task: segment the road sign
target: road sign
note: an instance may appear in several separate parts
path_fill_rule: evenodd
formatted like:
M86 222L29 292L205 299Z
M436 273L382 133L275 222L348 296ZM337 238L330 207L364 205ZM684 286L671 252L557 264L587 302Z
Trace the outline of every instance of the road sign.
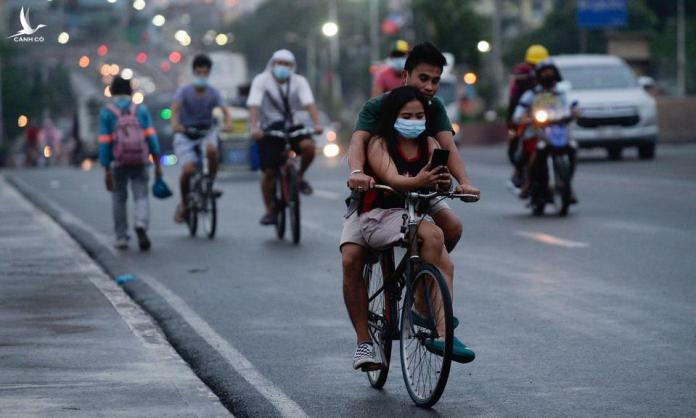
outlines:
M627 23L627 0L577 0L577 13L576 20L579 27L586 28L601 28L623 26Z

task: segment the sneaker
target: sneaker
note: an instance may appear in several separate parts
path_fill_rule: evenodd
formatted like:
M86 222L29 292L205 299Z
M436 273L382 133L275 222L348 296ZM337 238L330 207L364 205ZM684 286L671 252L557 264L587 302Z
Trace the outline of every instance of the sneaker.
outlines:
M429 327L429 324L428 324L426 319L421 316L416 312L412 310L412 316L413 324L420 327L427 328ZM453 316L453 329L455 329L459 326L459 322L458 318Z
M355 370L360 369L363 371L367 371L376 370L380 368L381 364L376 358L373 345L372 343L365 342L359 344L354 355L353 360L353 367Z
M310 195L313 193L313 189L310 184L306 181L302 180L299 185L299 189L301 193L306 195Z
M151 243L144 227L136 227L135 230L137 236L138 242L139 247L141 251L147 251L151 248Z
M124 250L128 248L128 238L126 237L120 237L115 239L114 246L115 248L120 250Z
M275 216L272 214L264 214L260 220L260 224L265 226L274 225L277 223Z
M454 337L453 342L452 360L461 363L469 363L475 359L475 353L458 339L457 337ZM436 339L434 340L430 339L425 342L425 345L428 351L441 356L444 352L444 339Z

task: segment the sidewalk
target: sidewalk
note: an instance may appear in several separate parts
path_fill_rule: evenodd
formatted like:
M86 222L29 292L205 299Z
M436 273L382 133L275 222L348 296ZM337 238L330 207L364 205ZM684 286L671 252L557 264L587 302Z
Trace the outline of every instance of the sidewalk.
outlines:
M25 200L0 175L0 417L29 416L74 417L208 417L231 416L218 399L193 373L174 351L156 326L56 223Z

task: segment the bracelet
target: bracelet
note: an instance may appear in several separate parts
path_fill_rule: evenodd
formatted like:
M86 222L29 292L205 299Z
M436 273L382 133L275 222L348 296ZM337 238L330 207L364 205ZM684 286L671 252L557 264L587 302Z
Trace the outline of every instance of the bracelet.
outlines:
M363 173L363 170L355 170L351 171L350 175L352 176L352 175L360 173Z

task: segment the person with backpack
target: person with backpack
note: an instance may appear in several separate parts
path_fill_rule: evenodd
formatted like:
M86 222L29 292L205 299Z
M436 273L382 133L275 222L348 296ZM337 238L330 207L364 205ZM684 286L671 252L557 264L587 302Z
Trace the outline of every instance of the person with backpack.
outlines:
M115 247L119 249L127 249L129 240L128 230L127 209L128 184L130 183L134 204L134 224L139 246L142 251L148 251L151 245L147 232L149 217L148 163L151 155L155 166L156 178L162 178L162 171L159 162L159 145L150 113L145 105L132 102L132 88L129 81L117 76L113 80L110 86L111 99L101 110L99 117L99 161L105 169L105 179L106 189L112 193L112 207L115 235Z
M549 52L545 47L539 44L533 44L526 51L525 58L525 62L518 64L513 68L509 87L507 117L507 123L509 132L508 157L514 169L510 182L514 188L520 189L524 182L524 168L529 157L520 146L520 128L513 120L513 115L522 95L526 92L534 88L536 84L535 73L535 66L539 63L549 58Z

